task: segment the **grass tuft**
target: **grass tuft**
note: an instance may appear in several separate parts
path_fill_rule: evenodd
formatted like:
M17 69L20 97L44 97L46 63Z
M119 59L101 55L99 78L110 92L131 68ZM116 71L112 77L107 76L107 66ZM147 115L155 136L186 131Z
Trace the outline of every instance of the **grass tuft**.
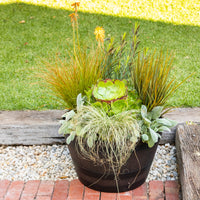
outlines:
M170 73L172 69L173 65L173 60L172 55L163 55L162 51L161 50L157 56L155 50L154 53L149 55L138 53L138 56L136 62L132 67L132 82L141 100L143 105L146 105L148 111L151 111L154 107L159 106L166 106L167 101L173 94L177 89L187 78L182 81L183 82L178 83L175 79L176 78L170 79Z
M125 111L112 116L108 116L104 110L96 108L92 106L82 106L70 123L73 124L74 131L77 133L80 133L80 137L77 137L77 143L84 158L92 160L96 163L103 165L109 164L114 169L106 169L109 171L115 169L116 174L119 173L121 168L134 150L140 136L140 127L136 118L137 111L133 110ZM87 145L88 140L92 140L93 144L90 148ZM98 125L101 124L101 126Z
M86 48L82 49L77 49L76 54L67 60L63 60L57 56L54 62L50 63L46 62L46 68L42 70L41 77L42 79L49 84L49 87L58 98L63 100L63 104L66 108L70 109L74 109L76 106L76 99L79 94L85 95L85 91L87 90L101 78L102 74L101 65L104 59L103 54L99 53L98 50L92 49L89 50Z

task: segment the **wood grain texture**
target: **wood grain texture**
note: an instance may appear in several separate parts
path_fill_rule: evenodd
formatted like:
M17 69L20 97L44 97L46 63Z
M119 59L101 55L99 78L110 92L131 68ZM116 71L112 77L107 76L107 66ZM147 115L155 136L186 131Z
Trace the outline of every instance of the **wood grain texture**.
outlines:
M58 134L59 125L0 125L0 144L3 145L33 145L52 144L61 144L65 143L65 138L61 135Z
M200 198L200 144L200 124L195 123L191 125L186 125L188 124L178 126L176 134L176 145L179 168L181 186L182 188L182 192L183 200L199 200Z

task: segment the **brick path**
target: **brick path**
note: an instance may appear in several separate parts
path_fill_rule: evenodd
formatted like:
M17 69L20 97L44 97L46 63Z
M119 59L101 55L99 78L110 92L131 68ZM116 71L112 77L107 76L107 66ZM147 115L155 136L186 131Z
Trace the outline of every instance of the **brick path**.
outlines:
M0 180L0 200L120 200L179 200L179 186L177 181L168 181L164 182L160 181L152 181L148 184L146 183L141 186L135 190L118 194L114 193L107 193L95 191L83 186L78 180L74 180L70 182L66 180L52 181L30 181L26 182L20 181L15 181L11 182L7 180Z

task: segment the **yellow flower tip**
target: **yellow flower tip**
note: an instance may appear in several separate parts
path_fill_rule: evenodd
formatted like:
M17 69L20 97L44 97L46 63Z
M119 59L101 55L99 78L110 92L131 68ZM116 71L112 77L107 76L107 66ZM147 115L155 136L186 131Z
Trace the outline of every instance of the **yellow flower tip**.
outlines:
M99 41L104 42L105 35L105 31L102 27L98 26L95 28L94 34L96 35L96 40Z
M77 1L72 4L70 5L75 8L78 7L79 7L80 3L81 2Z

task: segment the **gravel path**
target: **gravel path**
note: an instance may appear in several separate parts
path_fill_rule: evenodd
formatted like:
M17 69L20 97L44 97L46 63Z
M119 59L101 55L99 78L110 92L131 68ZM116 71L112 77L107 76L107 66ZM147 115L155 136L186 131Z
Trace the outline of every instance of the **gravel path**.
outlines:
M31 180L55 180L64 179L71 180L77 178L76 172L74 171L74 167L66 145L43 145L39 146L0 146L0 180L6 179L9 180L22 180L26 181ZM157 152L148 177L147 181L152 180L177 180L178 178L176 159L176 151L175 147L168 144L163 145L159 145Z

